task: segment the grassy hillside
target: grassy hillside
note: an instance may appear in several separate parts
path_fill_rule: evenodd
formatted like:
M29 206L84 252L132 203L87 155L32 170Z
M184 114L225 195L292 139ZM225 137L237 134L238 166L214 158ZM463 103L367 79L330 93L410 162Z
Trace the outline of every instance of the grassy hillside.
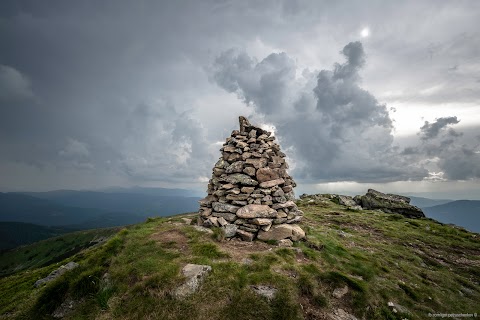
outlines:
M38 289L33 288L34 282L58 267L61 263L20 272L0 280L0 319L49 319L52 312L66 299L71 299L76 307L65 319L315 319L329 319L341 309L359 318L372 319L425 319L429 313L480 313L480 248L479 235L424 219L418 220L406 219L399 215L368 211L350 211L329 201L307 199L298 202L305 215L303 226L309 239L294 244L294 248L282 248L273 243L256 242L224 241L217 229L213 235L203 233L181 222L181 217L150 219L144 223L124 229L103 245L86 249L61 262L76 261L80 267L67 273L56 281ZM176 299L172 293L184 280L179 271L187 263L208 264L213 268L198 292L184 300ZM278 291L272 300L257 296L249 286L259 284L275 287ZM338 298L332 295L335 289L345 290L346 294ZM397 312L387 305L393 301Z
M74 229L58 227L47 227L33 224L17 222L0 222L0 251L16 247L20 245L27 244L42 240L48 238L75 231Z
M120 230L117 228L110 228L108 229L100 229L81 231L71 233L37 242L33 244L22 246L8 251L0 252L0 277L5 276L23 270L37 268L50 265L56 262L61 261L93 245L98 241L109 237Z

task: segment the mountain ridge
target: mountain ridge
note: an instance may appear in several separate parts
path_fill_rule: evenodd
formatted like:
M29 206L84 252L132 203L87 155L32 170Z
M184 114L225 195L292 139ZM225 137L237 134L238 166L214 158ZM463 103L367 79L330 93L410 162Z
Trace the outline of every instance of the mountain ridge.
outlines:
M424 319L431 313L477 313L480 296L480 246L477 234L442 224L427 218L410 219L398 214L385 213L374 210L354 210L324 198L306 197L296 203L305 214L301 225L307 233L306 240L295 242L292 247L281 247L276 241L260 242L226 241L218 228L208 233L190 224L197 214L152 218L143 223L124 228L102 244L85 249L62 261L40 268L32 268L0 279L0 289L5 293L0 298L0 316L9 319L25 319L29 318L50 319L53 313L62 311L64 319L120 318L131 319L159 318L164 319L340 319L339 314L349 319ZM183 299L176 298L174 291L186 281L181 270L188 264L210 265L211 271L195 292ZM33 284L68 262L78 263L79 267L66 273L56 280L35 290ZM255 292L259 288L274 290L272 298L266 298Z

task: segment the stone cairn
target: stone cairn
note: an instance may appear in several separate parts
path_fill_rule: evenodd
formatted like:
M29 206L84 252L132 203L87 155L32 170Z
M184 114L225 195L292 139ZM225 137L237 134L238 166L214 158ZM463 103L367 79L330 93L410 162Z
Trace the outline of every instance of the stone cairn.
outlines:
M207 227L222 227L226 238L237 237L245 241L251 241L257 238L261 240L280 240L288 238L295 241L304 237L306 233L296 224L302 220L303 212L296 207L293 189L296 185L292 178L287 173L288 166L285 160L285 155L275 141L275 137L269 132L254 126L244 117L239 117L240 130L234 130L221 149L222 155L213 168L213 173L208 185L208 196L199 201L200 205L198 224Z

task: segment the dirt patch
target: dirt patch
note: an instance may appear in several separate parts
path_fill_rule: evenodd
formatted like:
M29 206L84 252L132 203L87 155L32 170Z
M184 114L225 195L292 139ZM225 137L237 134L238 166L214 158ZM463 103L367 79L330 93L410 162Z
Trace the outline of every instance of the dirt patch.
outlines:
M235 239L219 243L218 244L221 250L229 254L233 261L242 263L246 259L253 253L258 253L267 251L271 251L276 247L260 241L247 242Z
M183 252L188 250L188 237L181 231L177 229L173 229L165 231L151 234L151 239L161 243L167 249L176 249Z

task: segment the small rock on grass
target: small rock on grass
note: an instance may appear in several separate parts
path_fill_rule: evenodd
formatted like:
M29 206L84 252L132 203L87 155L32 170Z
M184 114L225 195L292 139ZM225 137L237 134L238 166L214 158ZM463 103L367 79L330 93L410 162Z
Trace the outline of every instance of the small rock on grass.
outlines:
M344 286L343 288L337 288L333 291L332 296L338 299L342 298L344 295L348 293L348 286Z
M197 290L205 278L212 269L212 267L207 265L187 264L182 268L182 274L186 277L187 281L175 290L174 295L178 298L183 298L192 294Z
M266 298L270 301L274 298L277 291L277 289L273 287L261 285L251 285L250 288L256 293Z
M280 247L291 247L293 246L293 242L289 239L281 239L280 241L279 239L277 245Z
M328 319L333 320L359 320L355 316L348 313L342 309L337 309L332 313L328 314Z
M200 226L194 225L196 226L193 226L195 230L206 233L211 234L213 234L213 231L211 229Z

